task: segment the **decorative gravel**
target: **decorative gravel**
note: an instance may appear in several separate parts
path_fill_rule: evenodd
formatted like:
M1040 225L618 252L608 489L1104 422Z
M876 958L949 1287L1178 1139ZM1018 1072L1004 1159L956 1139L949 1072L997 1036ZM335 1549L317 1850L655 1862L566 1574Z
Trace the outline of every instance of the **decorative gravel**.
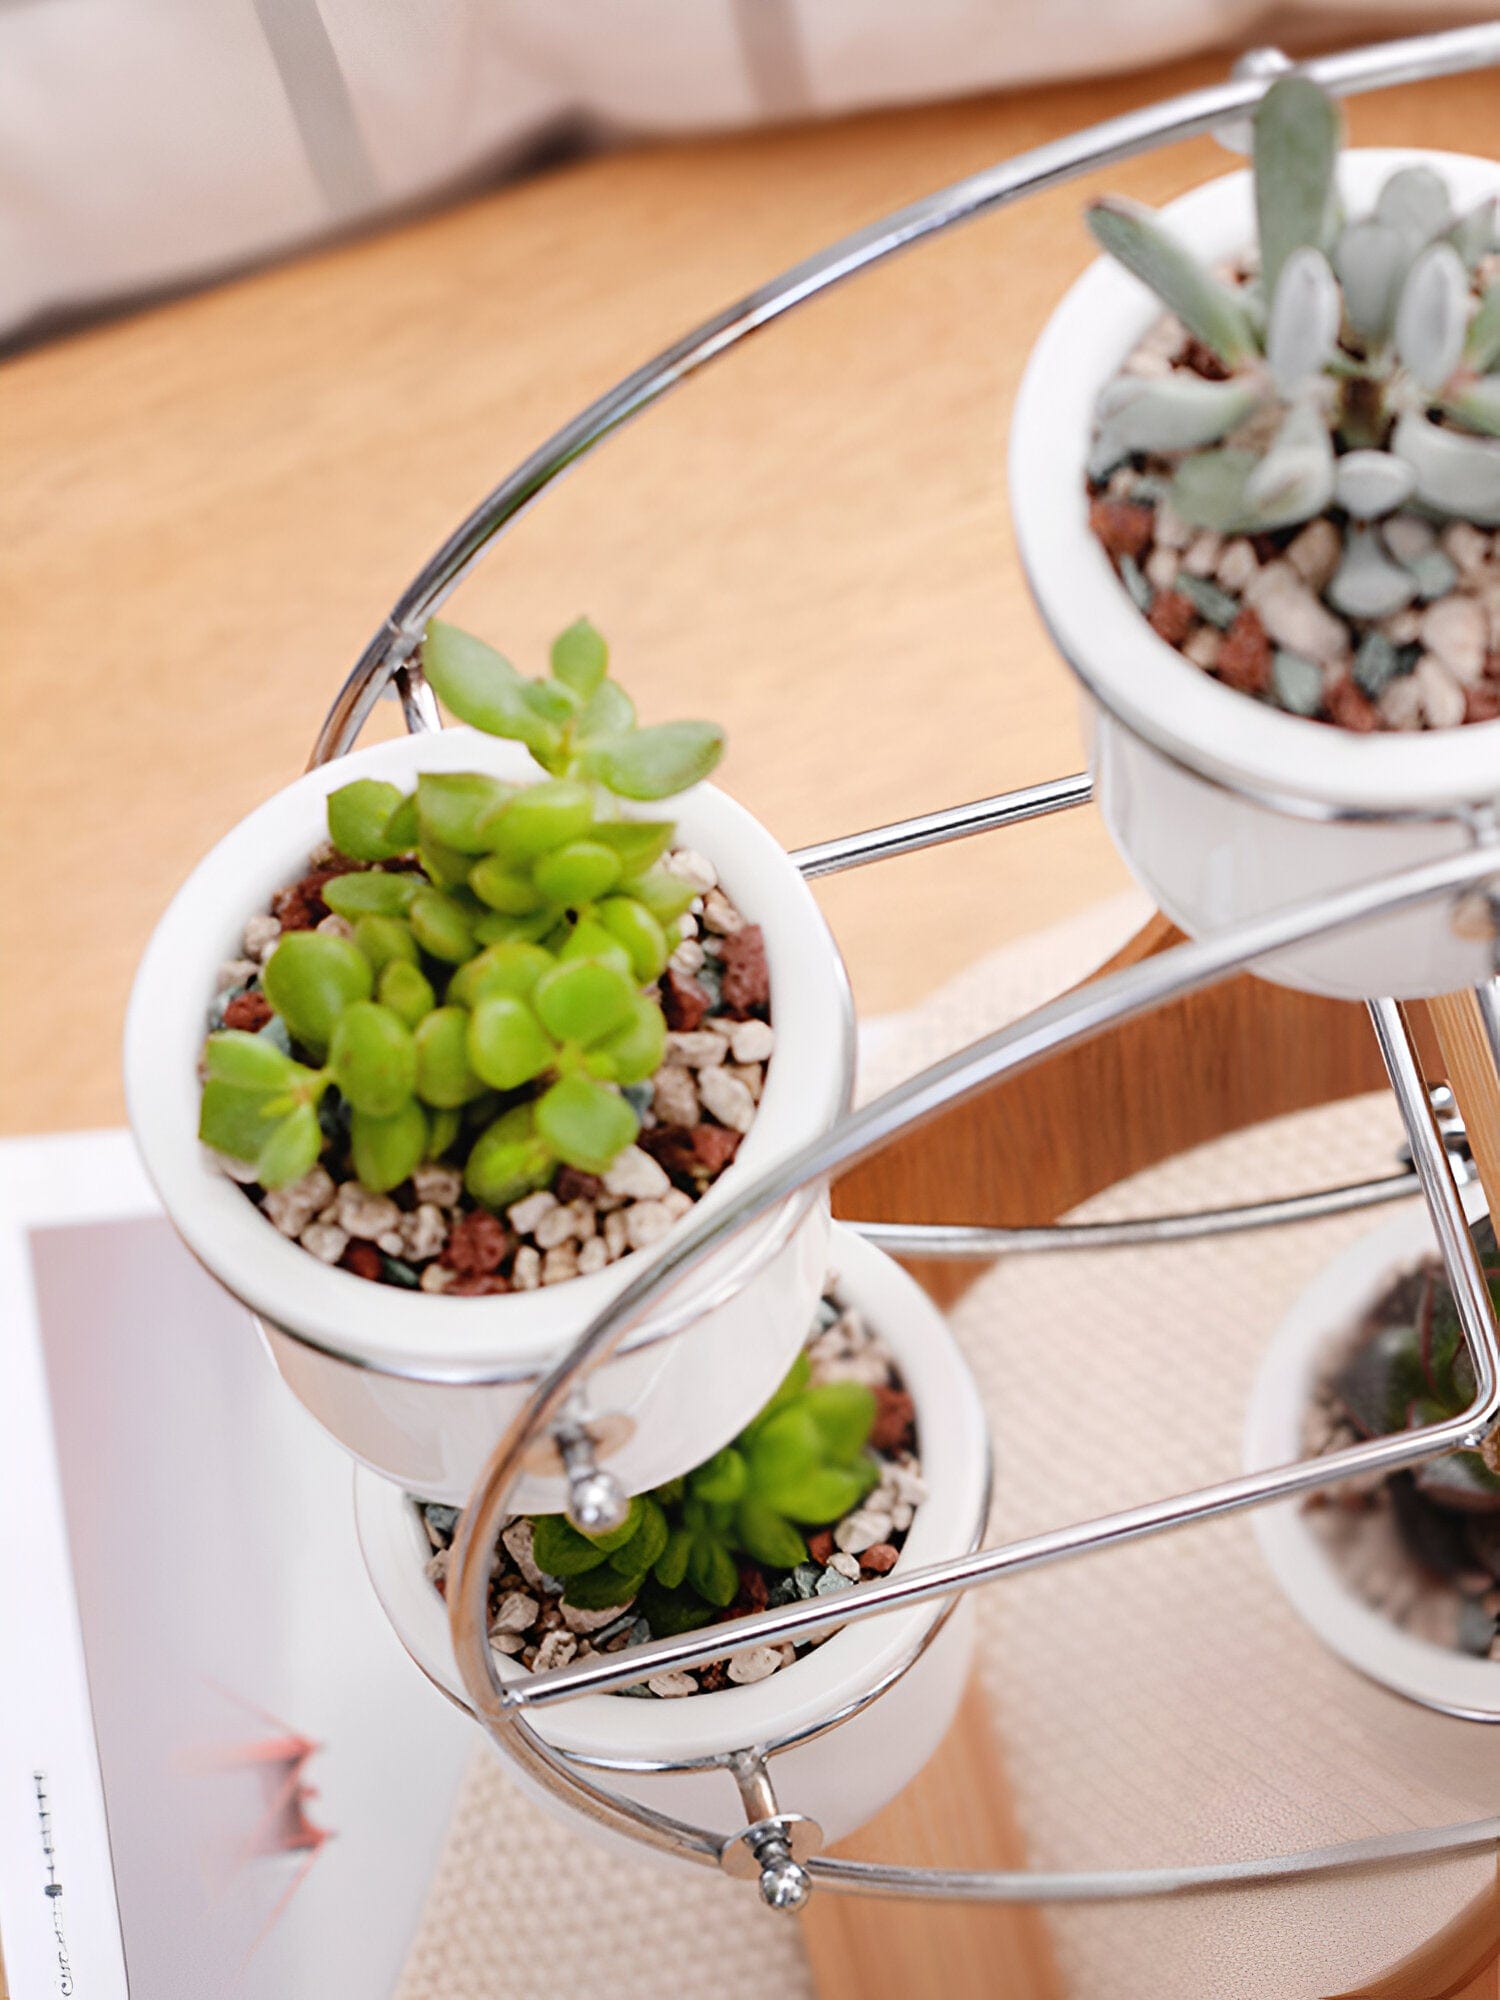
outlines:
M1337 509L1296 527L1246 537L1193 528L1176 514L1167 497L1177 461L1142 453L1090 489L1090 523L1127 591L1155 631L1195 666L1238 691L1288 712L1358 732L1440 729L1500 718L1500 536L1462 521L1437 522L1414 510L1394 513L1368 530L1396 568L1398 602L1378 617L1350 616L1326 596L1354 528ZM1168 314L1155 325L1123 366L1123 375L1158 377L1181 373L1218 379L1224 372L1213 357ZM1225 445L1264 449L1279 417L1272 408L1224 438ZM1500 276L1500 255L1482 258L1474 279L1480 289Z
M800 1599L836 1595L866 1578L892 1569L926 1493L916 1446L913 1403L889 1350L859 1312L840 1300L836 1279L830 1277L807 1343L813 1382L854 1379L873 1388L879 1408L869 1444L881 1464L881 1479L855 1510L832 1526L806 1535L811 1560L788 1572L742 1560L739 1595L715 1623ZM564 1604L562 1582L541 1572L532 1558L532 1529L527 1519L508 1520L501 1532L490 1589L491 1642L497 1653L519 1659L526 1668L543 1669L644 1643L654 1637L649 1622L628 1603L593 1612ZM620 1694L651 1699L675 1698L765 1679L833 1636L825 1633L807 1642L750 1648L728 1660L661 1674ZM434 1551L426 1570L438 1591L445 1594L450 1554L461 1510L415 1500Z
M755 1117L775 1043L764 942L760 927L745 923L705 856L682 848L661 863L699 889L657 989L669 1030L666 1060L651 1081L624 1088L642 1122L639 1138L602 1178L563 1166L551 1188L532 1193L497 1217L466 1194L460 1163L426 1163L390 1194L372 1194L351 1177L343 1108L331 1088L322 1111L327 1142L320 1162L300 1181L269 1193L258 1186L243 1162L212 1156L278 1230L320 1260L375 1282L458 1297L528 1290L596 1272L632 1251L648 1248L674 1226L730 1164ZM221 967L207 1025L264 1033L291 1047L259 988L262 967L285 931L309 928L349 936L352 928L321 900L320 887L351 864L326 845L313 854L307 874L277 893L245 926L241 956Z

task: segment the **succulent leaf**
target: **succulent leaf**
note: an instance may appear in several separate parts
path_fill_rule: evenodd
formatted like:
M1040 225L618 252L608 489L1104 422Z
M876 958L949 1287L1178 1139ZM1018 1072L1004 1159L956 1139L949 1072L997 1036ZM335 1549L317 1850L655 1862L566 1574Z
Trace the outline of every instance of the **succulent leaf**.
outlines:
M1254 183L1264 291L1272 316L1284 268L1295 251L1305 246L1321 248L1328 242L1334 207L1334 174L1340 138L1340 116L1335 102L1308 77L1292 74L1278 79L1263 96L1254 116Z
M1466 268L1472 271L1481 258L1497 247L1496 225L1500 204L1495 197L1487 197L1457 218L1447 233L1447 237L1464 261Z
M1410 466L1391 452L1372 450L1354 450L1341 455L1336 462L1334 498L1355 520L1368 521L1381 518L1403 505L1413 492L1415 476Z
M1404 285L1395 315L1395 345L1403 366L1429 395L1437 396L1452 375L1462 355L1469 313L1469 282L1461 258L1451 245L1441 242L1432 245L1417 258Z
M1468 429L1491 437L1500 436L1500 375L1490 374L1479 377L1448 398L1444 407Z
M1373 620L1388 616L1411 602L1417 591L1416 581L1407 569L1391 560L1375 531L1367 529L1349 533L1340 563L1325 593L1335 608L1350 617Z
M1434 510L1485 526L1500 525L1500 442L1472 436L1436 424L1420 414L1408 411L1399 419L1392 448L1411 465L1416 479L1416 497Z
M1214 444L1253 412L1260 400L1260 392L1248 375L1217 383L1186 373L1158 379L1124 376L1111 385L1100 403L1101 422L1090 462L1091 477L1102 477L1126 456L1135 451L1170 453Z
M1246 494L1247 481L1260 462L1255 452L1246 449L1229 448L1201 452L1184 460L1174 477L1170 497L1172 508L1189 524L1227 534L1240 533L1254 516Z
M1382 342L1388 335L1409 260L1405 239L1394 226L1368 216L1345 226L1335 244L1331 260L1342 292L1346 314L1352 330L1367 342Z
M1272 445L1245 482L1245 496L1257 527L1268 529L1295 524L1322 512L1332 499L1335 476L1335 458L1327 427L1317 410L1307 405L1297 405L1289 413Z
M1342 303L1337 280L1323 251L1304 243L1288 255L1275 292L1268 323L1266 355L1277 388L1283 398L1292 400L1323 372L1336 347L1340 331Z
M1490 369L1500 357L1500 282L1487 289L1470 323L1465 341L1464 358L1469 366L1480 372Z
M374 1192L387 1192L407 1179L426 1155L428 1139L427 1121L420 1106L412 1099L392 1116L378 1117L354 1109L351 1119L351 1151L356 1173L362 1185Z
M705 779L719 763L725 744L724 732L717 725L695 721L678 721L637 729L620 736L603 736L584 750L584 767L619 796L635 800L656 800L672 796Z
M421 656L424 673L440 699L459 719L491 734L520 741L544 764L559 752L561 738L558 726L539 715L527 698L527 681L508 660L477 638L440 620L431 620L424 633Z
M1374 213L1378 219L1396 228L1408 242L1413 252L1447 229L1453 221L1451 203L1446 184L1436 170L1424 164L1397 170L1388 178L1377 195Z
M1243 303L1231 288L1217 278L1143 205L1122 198L1110 197L1094 202L1087 211L1087 223L1096 241L1160 298L1191 333L1213 351L1231 370L1251 360L1259 350L1255 332Z

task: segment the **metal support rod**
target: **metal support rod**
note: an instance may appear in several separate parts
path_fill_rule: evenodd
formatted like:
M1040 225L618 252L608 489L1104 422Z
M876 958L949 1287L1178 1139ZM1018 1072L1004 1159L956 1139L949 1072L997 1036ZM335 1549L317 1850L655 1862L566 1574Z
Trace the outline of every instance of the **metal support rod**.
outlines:
M794 850L789 857L808 880L928 848L1084 805L1092 796L1092 783L1087 773L1054 780Z
M1157 105L1141 107L983 170L884 217L801 262L708 319L617 384L547 440L476 506L406 588L337 694L312 755L315 765L351 747L391 671L412 657L426 623L494 540L560 476L635 416L749 335L858 273L947 230L1093 169L1121 162L1169 141L1200 135L1255 109L1271 78L1258 74L1199 89ZM1348 95L1500 63L1500 23L1491 22L1330 54L1301 66L1333 95Z
M732 1643L700 1632L657 1640L622 1654L586 1659L502 1687L485 1639L487 1561L523 1451L568 1394L578 1372L600 1364L654 1299L733 1233L797 1187L879 1149L896 1133L980 1088L1180 993L1209 983L1236 965L1278 949L1314 919L1305 907L1245 926L1229 938L1183 945L1072 993L916 1077L855 1113L750 1186L722 1216L687 1230L677 1246L617 1296L543 1382L491 1459L466 1510L456 1543L450 1606L456 1653L471 1697L489 1718L613 1688L769 1640L797 1638L972 1587L995 1577L1368 1473L1397 1470L1476 1443L1500 1412L1493 1328L1467 1321L1480 1389L1473 1409L1443 1424L1354 1446L1326 1457L1260 1472L840 1593L837 1611L813 1599L736 1620ZM1470 850L1377 885L1364 885L1316 905L1316 929L1339 928L1370 914L1372 897L1386 908L1422 897L1440 880L1451 890L1486 877L1495 857ZM1425 1189L1435 1160L1444 1183L1453 1188L1451 1169L1424 1085L1414 1067L1396 1086L1416 1092L1417 1109L1401 1104Z
M1422 1191L1415 1172L1407 1172L1304 1194L1227 1207L1112 1221L1010 1227L960 1224L924 1224L853 1221L845 1223L887 1254L912 1258L991 1259L1004 1255L1083 1251L1162 1244L1301 1223L1409 1198Z

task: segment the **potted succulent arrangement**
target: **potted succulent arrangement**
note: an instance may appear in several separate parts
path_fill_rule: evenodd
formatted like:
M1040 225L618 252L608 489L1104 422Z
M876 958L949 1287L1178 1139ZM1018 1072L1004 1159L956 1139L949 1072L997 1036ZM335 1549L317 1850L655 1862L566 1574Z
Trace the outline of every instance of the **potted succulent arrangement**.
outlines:
M421 648L427 680L464 726L376 746L304 775L237 826L188 879L151 939L133 993L126 1039L127 1090L136 1138L170 1216L194 1253L260 1317L275 1362L314 1415L363 1461L436 1499L460 1501L528 1384L690 1214L825 1127L848 1105L852 1065L851 1009L838 952L799 874L763 829L705 780L723 752L722 731L698 721L640 726L595 628L581 620L554 642L548 674L529 679L479 639L434 621ZM827 1200L813 1189L726 1246L683 1294L672 1292L597 1383L614 1473L633 1492L679 1474L724 1442L783 1375L817 1296L827 1251ZM529 1503L560 1506L560 1481L541 1468ZM662 1340L693 1319L691 1341Z
M1201 186L1159 216L1121 199L1093 203L1088 226L1109 258L1090 268L1048 323L1024 380L1012 432L1011 485L1021 556L1045 618L1089 694L1099 800L1124 855L1170 915L1196 935L1453 850L1467 842L1472 815L1500 793L1500 267L1496 163L1449 155L1340 150L1339 109L1310 79L1292 73L1270 87L1254 117L1254 169ZM1450 991L1488 973L1486 942L1456 933L1447 910L1437 906L1279 957L1271 976L1349 997Z
M1437 1708L1500 1717L1500 1467L1490 1439L1482 1449L1453 1452L1407 1472L1347 1484L1256 1514L1255 1529L1274 1574L1300 1614L1327 1643L1370 1677ZM1474 1400L1474 1380L1452 1296L1424 1215L1414 1214L1368 1234L1327 1267L1291 1309L1268 1349L1247 1416L1246 1461L1258 1469L1457 1416ZM1474 1236L1493 1294L1500 1300L1500 1259L1491 1222L1481 1215Z
M867 1578L962 1554L980 1543L988 1502L988 1440L975 1387L938 1311L908 1276L852 1232L834 1227L832 1277L792 1371L730 1444L634 1504L627 1520L606 1536L582 1536L558 1515L516 1515L502 1529L490 1590L491 1646L506 1679L724 1620L730 1645L736 1616L797 1598L837 1598ZM919 1770L946 1731L967 1673L973 1610L965 1598L952 1607L921 1605L799 1645L745 1647L709 1664L549 1710L538 1722L545 1739L631 1797L679 1818L731 1833L744 1818L726 1760L750 1745L773 1753L778 1796L836 1840L868 1818ZM362 1472L355 1485L360 1540L375 1589L414 1660L455 1702L468 1703L453 1655L444 1598L457 1510L433 1505Z

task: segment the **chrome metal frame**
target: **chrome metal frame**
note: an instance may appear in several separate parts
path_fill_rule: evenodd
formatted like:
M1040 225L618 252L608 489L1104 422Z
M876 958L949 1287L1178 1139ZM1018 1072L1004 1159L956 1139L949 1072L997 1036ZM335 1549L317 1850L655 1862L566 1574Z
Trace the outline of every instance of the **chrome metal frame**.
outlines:
M810 1878L842 1893L1037 1901L1164 1895L1383 1865L1500 1843L1500 1820L1417 1831L1233 1864L1090 1874L935 1871L806 1855L808 1826L778 1808L756 1748L725 1761L754 1817L729 1841L607 1791L547 1744L529 1718L554 1705L772 1641L803 1639L919 1603L953 1603L959 1593L1021 1571L1475 1446L1500 1418L1500 1336L1463 1210L1458 1178L1397 1005L1375 1001L1370 1014L1408 1137L1413 1173L1233 1210L1032 1232L862 1225L886 1245L944 1255L1155 1241L1297 1220L1421 1192L1429 1207L1475 1372L1475 1400L1458 1418L1262 1471L858 1586L835 1599L806 1601L503 1683L487 1641L489 1557L527 1450L563 1417L576 1415L588 1376L727 1240L779 1205L993 1083L1306 939L1472 890L1500 895L1500 856L1490 821L1473 815L1466 851L1160 954L1070 993L897 1086L760 1176L718 1217L688 1227L666 1255L623 1290L544 1377L481 1474L454 1545L449 1597L455 1652L474 1710L498 1746L542 1788L589 1820L679 1858L761 1874L763 1892L792 1907ZM814 256L709 320L608 392L537 450L475 509L405 591L338 694L312 754L315 764L349 750L378 695L393 679L410 729L435 727L440 719L415 657L424 623L501 532L595 445L753 331L886 257L1009 202L1168 141L1211 131L1254 108L1276 66L1251 60L1235 80L1126 115L998 165L913 204ZM1075 776L819 845L795 857L812 877L1082 804L1089 781ZM1301 66L1332 92L1346 95L1500 63L1500 21L1323 57ZM1479 998L1500 1069L1500 994L1489 988Z

